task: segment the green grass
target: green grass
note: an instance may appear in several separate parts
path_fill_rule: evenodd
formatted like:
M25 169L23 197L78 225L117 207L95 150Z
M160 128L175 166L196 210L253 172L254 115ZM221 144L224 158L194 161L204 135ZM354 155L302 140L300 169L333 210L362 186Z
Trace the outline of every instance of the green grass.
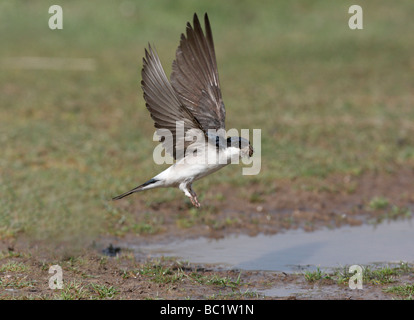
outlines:
M212 300L235 299L251 298L256 299L264 298L264 295L261 294L255 291L251 291L248 289L244 290L246 291L238 291L227 292L225 293L221 292L217 294L213 294L205 297L207 298L205 299Z
M362 266L362 280L363 284L382 285L393 283L399 280L402 275L410 274L414 271L413 265L403 262L386 265L370 265ZM345 266L341 268L336 268L331 271L324 271L317 267L317 269L312 271L307 270L303 274L306 281L311 283L323 280L327 280L342 285L348 285L351 277L355 275L355 273L349 273L349 266Z
M403 219L412 217L412 213L410 209L406 207L400 207L396 205L391 203L386 197L378 196L372 198L366 207L370 210L379 211L379 214L367 221L372 224L376 224L380 223L385 220L392 220Z
M24 263L10 260L10 261L0 264L0 288L5 289L20 289L30 287L34 287L36 282L36 281L28 279L29 273L28 267ZM3 259L3 257L0 258Z
M201 284L211 285L215 285L224 287L237 288L241 283L240 281L241 271L238 276L235 280L231 278L226 276L212 275L201 275L197 273L193 273L189 276L197 282Z
M91 287L97 294L100 299L110 299L114 297L115 295L119 293L119 290L116 288L112 286L97 284L93 284L92 282Z
M369 203L368 205L370 209L376 210L383 209L387 208L389 205L389 201L387 198L383 197L374 197Z
M404 262L399 263L384 265L368 265L362 266L362 285L364 286L368 284L382 287L382 292L393 294L392 298L408 300L413 300L414 294L414 285L411 283L406 283L407 276L411 277L414 270L414 265ZM314 283L320 281L327 280L333 283L344 286L348 286L350 278L355 274L349 272L349 266L345 266L328 272L320 270L319 266L315 271L305 271L303 275L306 281L310 283Z
M0 268L0 272L22 272L26 271L27 267L22 263L20 262L16 262L10 261L6 263L1 265Z
M159 260L153 259L144 264L140 269L137 270L123 271L123 279L133 276L135 277L139 275L147 277L152 281L156 283L167 284L173 284L185 280L202 285L211 285L235 289L241 285L240 278L241 272L236 279L226 276L222 276L215 274L198 273L197 270L190 272L183 270L183 262L177 261L173 264L166 265L164 259Z
M98 300L107 299L113 299L120 292L116 287L103 284L92 283L88 284L78 280L73 280L63 284L63 288L57 291L57 292L53 297L60 300L71 300L100 299Z
M411 273L413 270L413 266L402 262L394 265L390 265L380 266L372 265L364 266L362 274L363 276L363 283L368 283L376 285L382 285L392 283L396 281L401 275ZM336 279L337 283L347 285L349 282L349 280L354 274L349 273L349 265L342 268L338 268L333 274L333 278Z
M412 284L402 284L404 285L392 286L385 289L383 290L386 292L387 292L395 294L400 297L407 300L413 300L414 294L414 285Z
M397 165L413 163L414 153L412 53L414 49L408 30L414 30L414 6L411 0L394 2L373 0L364 1L364 31L350 31L348 26L350 2L319 1L262 1L259 6L255 2L225 1L139 1L134 9L125 14L117 1L63 1L64 30L48 30L50 1L15 1L0 2L0 33L4 44L0 48L0 239L16 238L21 234L55 243L69 240L84 245L99 234L156 233L159 222L147 218L137 221L130 218L132 209L110 202L111 197L146 180L163 169L153 163L153 124L144 104L139 83L142 56L148 41L155 44L168 75L180 35L193 13L209 13L214 35L223 95L227 110L227 128L262 128L262 171L258 177L241 176L241 166L230 167L197 183L195 187L200 195L215 183L244 187L255 181L265 186L277 178L310 177L321 179L333 173L359 173L365 170L390 170ZM95 59L96 71L40 70L13 68L3 63L4 59L28 56ZM177 196L184 198L180 191L155 191L138 195L144 203L166 202ZM203 221L197 217L182 224L189 225ZM249 201L260 201L260 194L253 194Z
M323 272L318 266L317 269L313 271L306 270L304 273L304 277L306 281L311 282L320 281L318 280L326 279L330 279L330 274Z
M90 293L87 289L82 283L82 282L75 280L63 284L63 287L56 296L57 299L66 300L77 300L88 299L91 297Z
M412 211L409 209L405 207L399 207L395 205L392 205L390 209L383 212L378 216L369 220L368 222L372 224L377 224L382 222L385 220L409 219L412 217Z
M30 288L35 286L36 281L32 280L27 280L27 276L18 276L12 275L14 276L6 277L0 277L0 288L5 289L15 289Z
M167 266L151 262L149 262L142 267L142 268L138 270L137 274L148 276L156 283L164 283L164 284L177 282L181 280L186 276L184 272L179 268L175 269L175 270Z

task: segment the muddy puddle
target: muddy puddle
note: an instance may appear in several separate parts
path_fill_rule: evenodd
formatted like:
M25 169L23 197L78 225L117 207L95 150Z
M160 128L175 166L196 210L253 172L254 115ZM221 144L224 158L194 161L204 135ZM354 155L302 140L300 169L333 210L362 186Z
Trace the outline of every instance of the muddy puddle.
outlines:
M348 226L335 229L323 229L312 232L306 232L302 230L290 230L272 235L259 235L252 237L245 235L231 235L222 239L214 239L202 238L171 241L172 242L147 245L129 243L124 245L135 251L138 256L173 256L192 263L209 264L215 264L221 267L233 269L269 271L279 271L289 273L320 268L328 270L332 268L348 265L364 265L374 263L388 263L404 261L414 262L414 219L409 219L394 221L389 221L376 225Z

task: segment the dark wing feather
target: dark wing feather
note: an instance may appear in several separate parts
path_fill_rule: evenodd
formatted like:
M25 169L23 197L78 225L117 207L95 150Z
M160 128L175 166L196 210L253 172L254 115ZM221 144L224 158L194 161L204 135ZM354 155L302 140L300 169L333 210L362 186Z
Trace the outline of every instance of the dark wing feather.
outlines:
M167 152L177 160L181 159L185 154L185 150L192 141L185 141L184 137L186 132L191 129L201 130L202 134L205 135L201 125L193 115L179 100L176 93L169 82L166 76L156 51L149 46L149 50L145 50L145 58L143 58L142 80L141 83L144 94L144 98L146 102L146 106L149 111L157 129L157 134L164 137L165 133L162 129L167 129L171 132L173 140L169 139L162 139L161 141Z
M205 26L206 34L204 34L196 14L194 14L193 27L187 22L186 36L182 33L180 44L176 52L176 58L172 65L171 84L174 89L178 94L180 100L191 112L201 125L206 132L210 129L225 129L225 109L221 93L216 59L211 29L207 14L205 14Z

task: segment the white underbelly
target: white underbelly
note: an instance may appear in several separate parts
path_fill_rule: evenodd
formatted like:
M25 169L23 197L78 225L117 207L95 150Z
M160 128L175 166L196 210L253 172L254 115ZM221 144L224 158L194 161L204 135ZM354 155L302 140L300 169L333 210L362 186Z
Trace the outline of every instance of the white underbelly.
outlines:
M190 158L184 158L180 160L160 174L160 177L164 179L168 184L172 186L176 186L185 181L187 182L191 182L199 179L215 172L222 168L228 164L227 156L223 153L219 155L215 156L215 149L211 149L208 157L203 157L200 152L198 157Z

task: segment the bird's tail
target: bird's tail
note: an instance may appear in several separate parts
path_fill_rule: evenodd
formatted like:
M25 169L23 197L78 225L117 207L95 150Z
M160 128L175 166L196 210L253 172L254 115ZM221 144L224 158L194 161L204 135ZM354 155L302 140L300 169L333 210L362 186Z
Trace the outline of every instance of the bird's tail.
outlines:
M144 190L143 188L156 182L160 180L153 179L151 179L149 180L143 184L134 188L129 191L117 196L111 199L114 200L118 200L123 198L133 193L138 192Z

